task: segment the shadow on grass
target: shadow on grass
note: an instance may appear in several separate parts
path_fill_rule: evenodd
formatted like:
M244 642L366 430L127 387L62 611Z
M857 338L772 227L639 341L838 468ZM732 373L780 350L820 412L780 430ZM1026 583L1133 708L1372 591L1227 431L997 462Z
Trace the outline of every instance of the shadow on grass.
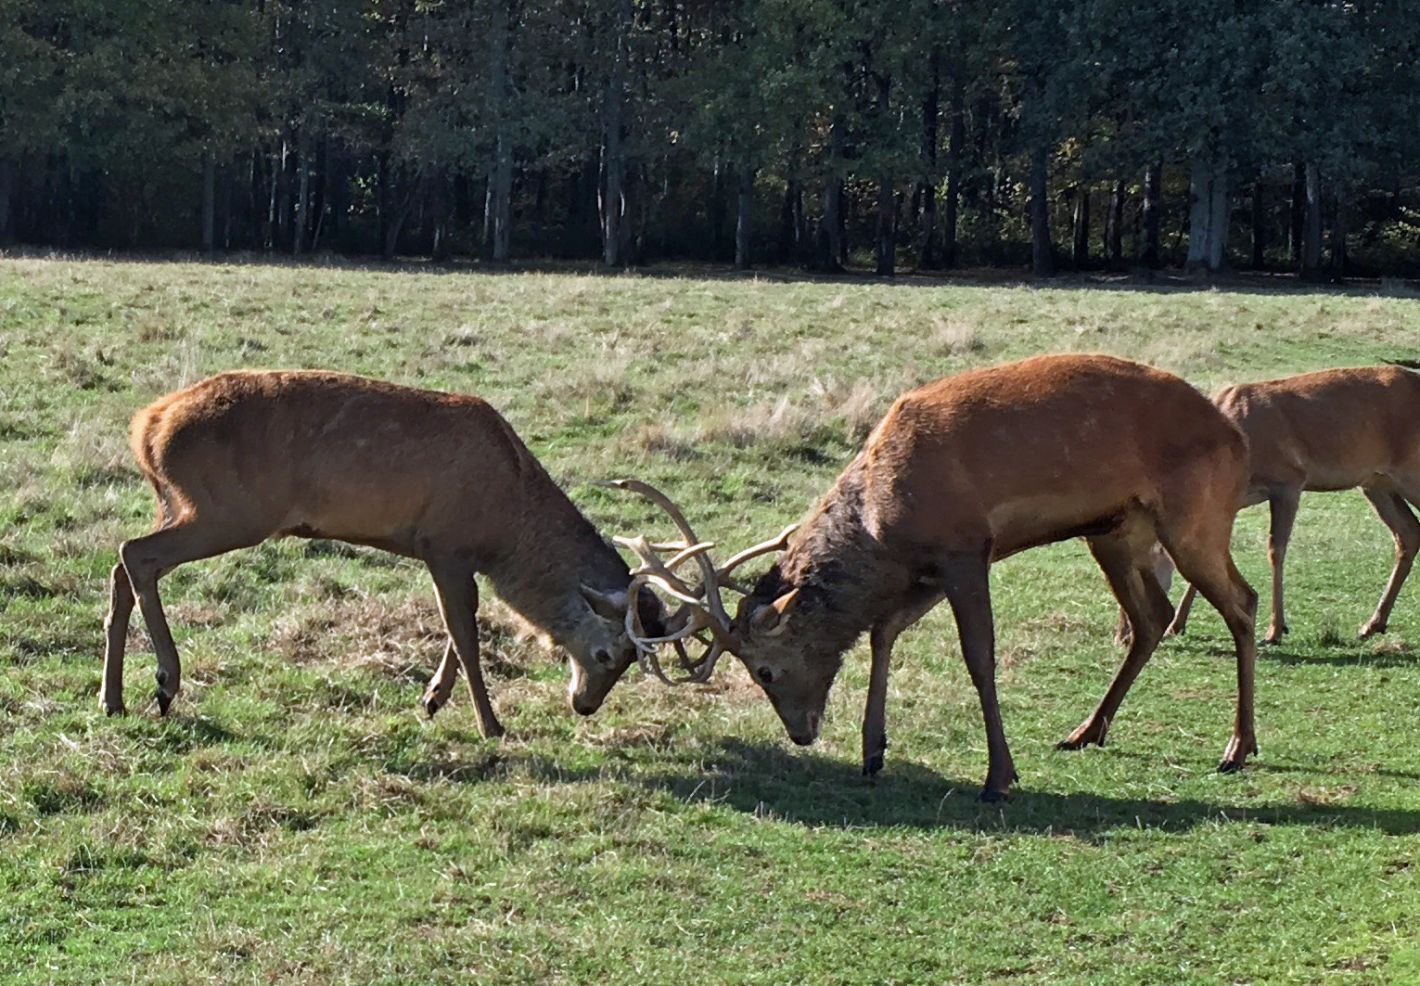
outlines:
M1008 803L988 806L978 801L979 781L947 778L932 770L910 762L891 762L875 782L862 778L858 766L814 754L796 753L779 746L728 739L706 760L713 765L703 775L664 775L632 779L669 791L681 800L714 804L806 825L847 828L899 827L923 829L944 828L1066 835L1093 841L1126 828L1180 831L1227 821L1253 821L1267 824L1375 830L1394 835L1420 834L1420 811L1297 804L1250 806L1192 799L1166 800L1106 796L1083 792L1062 793L1031 790L1028 783L1015 785Z

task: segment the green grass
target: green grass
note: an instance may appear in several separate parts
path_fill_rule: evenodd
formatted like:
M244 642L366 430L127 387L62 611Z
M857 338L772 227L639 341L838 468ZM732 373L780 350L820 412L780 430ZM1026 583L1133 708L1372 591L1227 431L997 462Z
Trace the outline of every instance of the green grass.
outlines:
M1420 982L1420 587L1406 590L1382 640L1354 643L1390 568L1390 539L1358 493L1305 497L1289 560L1289 640L1259 657L1258 726L1262 752L1241 776L1211 772L1230 731L1233 669L1220 619L1200 605L1186 638L1163 646L1128 699L1104 749L1065 755L1051 749L1092 708L1117 664L1112 599L1079 542L1029 552L994 569L1003 713L1022 779L1004 807L975 801L985 769L984 731L945 606L900 641L888 705L893 748L876 784L858 776L858 726L866 674L865 646L850 654L817 748L790 748L771 709L733 661L709 688L670 690L632 674L589 721L565 710L563 666L492 619L484 626L494 697L510 736L482 742L464 691L431 723L415 707L443 644L425 573L412 562L293 539L181 568L163 583L185 670L184 692L164 721L151 708L152 656L136 615L128 663L130 716L107 720L97 708L106 573L120 540L145 531L153 509L125 450L128 415L161 392L229 366L325 366L484 395L498 406L605 532L665 529L651 509L589 482L631 472L672 490L709 538L733 547L777 531L826 487L896 391L965 367L1052 350L1101 350L1146 359L1204 386L1420 351L1420 302L1361 294L1051 289L532 273L507 275L300 267L0 259L0 982L624 982ZM1245 574L1266 595L1264 510L1242 515L1234 550Z

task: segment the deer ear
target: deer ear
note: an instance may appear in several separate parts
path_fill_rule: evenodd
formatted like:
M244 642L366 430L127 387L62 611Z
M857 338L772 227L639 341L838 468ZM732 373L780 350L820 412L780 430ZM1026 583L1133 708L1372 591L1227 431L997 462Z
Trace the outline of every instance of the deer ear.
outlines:
M772 602L760 606L750 617L750 627L752 632L769 636L773 636L783 632L787 627L787 619L796 605L801 589L797 587L780 596Z
M595 614L604 619L619 622L624 619L627 603L627 597L625 593L604 593L580 583L579 588L582 597Z

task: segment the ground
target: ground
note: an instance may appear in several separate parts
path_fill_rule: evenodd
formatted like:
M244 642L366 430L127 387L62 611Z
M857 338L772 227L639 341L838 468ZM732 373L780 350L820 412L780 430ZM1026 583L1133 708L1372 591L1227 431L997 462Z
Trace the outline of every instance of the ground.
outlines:
M866 681L866 645L850 653L816 748L790 747L772 710L732 660L708 687L670 690L633 672L590 720L566 710L564 664L518 636L486 605L485 655L507 738L483 742L464 690L431 722L416 707L443 645L426 573L412 563L358 548L290 539L179 569L163 585L187 677L171 715L159 720L151 702L153 657L136 614L128 662L129 716L107 719L97 705L106 574L123 539L146 531L154 509L125 449L128 416L158 394L230 366L323 366L484 395L502 411L603 531L670 533L652 509L590 482L634 473L678 495L704 535L732 548L776 532L823 491L897 391L961 368L1055 350L1107 351L1153 362L1209 390L1226 382L1420 354L1420 303L1400 288L1353 292L898 283L661 276L11 258L0 260L0 974L5 983L183 982L287 983L802 982L1420 982L1420 586L1403 593L1386 636L1354 641L1389 572L1391 541L1358 492L1305 497L1289 559L1289 638L1258 661L1258 755L1239 776L1212 772L1230 731L1234 669L1220 619L1201 605L1185 638L1165 643L1128 698L1103 748L1065 754L1051 748L1092 709L1117 664L1113 600L1079 542L1032 551L993 569L1003 713L1021 780L1003 806L976 802L985 767L984 731L945 606L900 640L890 689L888 766L874 783L859 776L859 719ZM1265 510L1241 515L1234 547L1241 570L1266 597Z

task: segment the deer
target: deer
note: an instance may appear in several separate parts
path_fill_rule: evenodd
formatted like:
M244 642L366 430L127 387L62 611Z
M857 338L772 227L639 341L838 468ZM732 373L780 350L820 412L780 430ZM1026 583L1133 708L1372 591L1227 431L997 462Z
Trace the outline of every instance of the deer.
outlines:
M418 389L358 376L314 370L241 370L222 373L161 397L132 417L129 446L158 503L153 531L122 543L111 574L100 704L109 715L124 713L123 668L127 629L136 598L156 654L157 708L165 716L181 686L180 662L158 593L158 580L179 565L287 536L340 540L420 560L431 574L449 643L420 704L430 717L448 702L461 664L484 738L503 735L480 670L475 574L483 574L511 608L569 654L569 703L579 715L593 714L639 652L625 634L624 610L638 608L637 625L659 626L660 604L649 590L628 594L631 578L627 564L562 491L503 417L489 403L475 396Z
M1270 512L1268 555L1271 574L1271 610L1265 644L1278 644L1288 631L1284 608L1283 567L1302 492L1361 490L1395 541L1393 568L1374 611L1357 632L1360 640L1386 631L1393 607L1420 551L1420 524L1410 506L1420 507L1420 377L1407 362L1382 366L1333 369L1226 387L1214 396L1215 405L1249 440L1250 478L1238 510L1267 501ZM1190 584L1181 599L1167 633L1184 633L1195 594ZM1160 578L1168 571L1167 558L1162 559Z
M701 586L659 578L647 583L681 601L658 637L636 625L637 613L626 613L628 636L643 651L695 638L706 646L698 661L682 660L695 680L706 680L725 651L733 653L764 692L794 743L806 746L818 739L827 698L846 651L867 630L872 660L862 732L863 773L871 777L882 771L887 743L885 708L892 648L899 635L945 599L954 613L963 657L979 699L987 736L989 765L980 798L988 803L1004 800L1017 776L998 707L989 573L992 562L1046 543L1082 536L1135 629L1124 661L1095 710L1057 746L1068 751L1103 743L1121 702L1160 641L1173 610L1153 574L1152 545L1161 541L1183 573L1221 613L1233 637L1237 671L1237 700L1233 731L1217 769L1237 772L1257 749L1253 711L1256 594L1234 566L1229 549L1235 506L1247 483L1247 448L1242 434L1208 399L1176 375L1106 355L1052 355L952 375L899 396L839 478L799 525L776 541L783 551L752 587L732 584L707 560ZM732 620L717 597L728 587L743 594Z

